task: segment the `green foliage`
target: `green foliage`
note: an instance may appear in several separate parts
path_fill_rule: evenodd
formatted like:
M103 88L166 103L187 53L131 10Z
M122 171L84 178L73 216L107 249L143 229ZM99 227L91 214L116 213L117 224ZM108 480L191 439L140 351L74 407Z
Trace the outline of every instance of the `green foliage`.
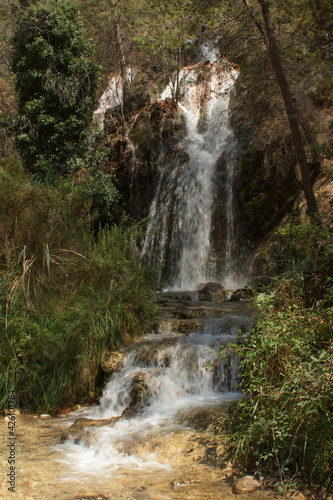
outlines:
M91 235L91 200L83 196L80 183L61 182L55 187L33 185L16 158L2 161L0 168L0 195L3 202L0 209L0 288L1 292L0 311L0 406L5 404L9 389L15 389L19 406L36 410L50 410L87 398L89 393L96 391L101 380L99 371L101 352L106 348L114 348L135 335L151 330L156 311L154 303L153 281L149 272L139 264L134 242L141 231L140 227L114 226Z
M284 269L284 274L275 279L272 287L257 294L253 302L256 321L253 330L238 349L241 358L242 386L245 396L233 409L230 427L234 459L249 469L258 469L269 471L276 481L294 482L311 485L331 492L333 481L333 415L332 410L333 358L332 255L333 243L331 234L313 223L285 226L278 231L278 242L271 257L280 271Z
M92 117L92 112L95 105L95 93L99 76L99 69L91 59L93 51L91 43L85 39L82 24L78 15L78 7L73 0L61 0L57 2L41 0L25 8L21 9L17 12L16 29L13 40L13 70L16 75L16 86L19 97L20 127L17 133L17 143L27 169L36 174L36 180L44 182L53 181L56 174L68 173L70 163L75 157L80 157L84 148L84 136Z
M276 476L279 480L294 477L321 487L329 488L333 478L333 441L332 392L333 346L332 341L333 309L306 309L291 302L282 309L276 309L269 297L265 304L261 303L257 308L258 319L255 327L250 336L239 350L239 354L243 357L242 365L242 387L246 396L239 404L233 416L233 439L235 443L234 456L248 467L261 468L276 471Z

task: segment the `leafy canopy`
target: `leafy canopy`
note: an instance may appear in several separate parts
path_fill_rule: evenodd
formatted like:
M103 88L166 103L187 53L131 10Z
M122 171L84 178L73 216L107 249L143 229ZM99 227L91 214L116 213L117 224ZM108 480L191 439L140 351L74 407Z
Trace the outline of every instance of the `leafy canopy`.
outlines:
M16 29L13 39L13 54L12 67L16 77L16 87L19 98L19 110L21 118L21 125L17 135L17 143L27 169L36 174L37 180L51 182L56 174L65 174L71 171L71 165L75 164L76 158L82 154L85 134L91 120L95 102L95 91L98 84L100 69L92 60L93 46L85 37L82 23L79 16L77 4L72 0L42 0L17 11Z

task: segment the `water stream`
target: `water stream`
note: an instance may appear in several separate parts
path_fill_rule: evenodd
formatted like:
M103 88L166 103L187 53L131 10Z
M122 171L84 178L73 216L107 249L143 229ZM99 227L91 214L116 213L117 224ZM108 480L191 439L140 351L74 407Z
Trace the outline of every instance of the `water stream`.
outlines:
M226 344L236 341L237 332L246 327L248 320L246 316L237 317L234 311L222 317L203 320L198 331L191 332L187 335L166 330L145 337L125 351L126 356L122 369L113 375L104 390L99 406L80 413L80 416L98 419L107 419L121 416L127 408L134 410L134 418L123 418L116 422L113 426L94 430L92 442L88 448L85 442L77 444L69 440L62 450L66 449L68 465L84 472L91 471L91 459L98 457L95 467L99 468L101 464L111 470L125 464L138 467L157 466L156 458L152 456L138 457L135 450L150 433L170 432L176 428L178 421L186 411L196 408L207 408L239 397L239 393L235 391L237 381L237 363L228 356L224 357L220 356L220 351Z

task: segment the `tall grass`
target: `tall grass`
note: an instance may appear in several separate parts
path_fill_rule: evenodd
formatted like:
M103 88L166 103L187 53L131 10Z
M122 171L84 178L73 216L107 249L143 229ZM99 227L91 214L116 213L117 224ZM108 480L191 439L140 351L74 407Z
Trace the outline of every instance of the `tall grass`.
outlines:
M134 242L141 228L124 225L92 232L93 215L86 196L82 196L81 187L67 181L55 187L36 186L22 170L18 161L12 159L0 165L0 331L0 407L4 407L9 390L15 389L19 406L33 410L48 411L86 398L90 392L96 392L99 379L100 359L103 349L114 348L132 336L148 331L152 326L156 311L153 291L153 280L149 271L140 266Z

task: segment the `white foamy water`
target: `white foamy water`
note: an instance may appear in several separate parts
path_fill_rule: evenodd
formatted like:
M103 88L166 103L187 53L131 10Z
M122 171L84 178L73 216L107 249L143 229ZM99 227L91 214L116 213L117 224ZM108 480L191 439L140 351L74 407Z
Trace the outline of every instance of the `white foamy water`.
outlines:
M217 161L223 152L230 146L232 133L228 125L228 115L230 93L238 74L230 65L211 62L185 68L180 71L179 77L180 99L178 105L185 121L186 129L186 137L179 146L189 156L186 164L175 155L174 165L161 171L154 198L150 210L148 228L142 251L143 256L153 255L157 270L167 266L168 282L168 290L193 290L198 283L218 279L213 268L211 250L211 237L212 215L214 200L214 178ZM231 227L229 240L233 235L232 224L232 180L227 184L227 225ZM161 96L161 100L175 96L175 83L171 81ZM214 58L207 48L207 54ZM230 180L233 173L230 169Z
M237 383L237 361L219 354L224 345L235 341L236 325L242 328L246 318L234 318L232 327L225 318L214 330L212 321L202 333L193 333L187 336L165 332L146 336L128 351L122 369L111 377L104 390L99 406L78 412L72 417L109 418L121 415L124 410L133 403L133 393L138 376L145 395L141 402L139 411L129 418L121 418L114 425L88 429L89 439L75 445L72 438L55 448L62 453L60 460L70 467L71 473L84 474L100 474L102 470L111 473L121 468L147 469L168 468L168 464L160 463L152 453L138 454L136 450L140 444L158 435L172 432L181 426L177 422L182 414L190 409L207 407L238 398L240 394L234 390Z

